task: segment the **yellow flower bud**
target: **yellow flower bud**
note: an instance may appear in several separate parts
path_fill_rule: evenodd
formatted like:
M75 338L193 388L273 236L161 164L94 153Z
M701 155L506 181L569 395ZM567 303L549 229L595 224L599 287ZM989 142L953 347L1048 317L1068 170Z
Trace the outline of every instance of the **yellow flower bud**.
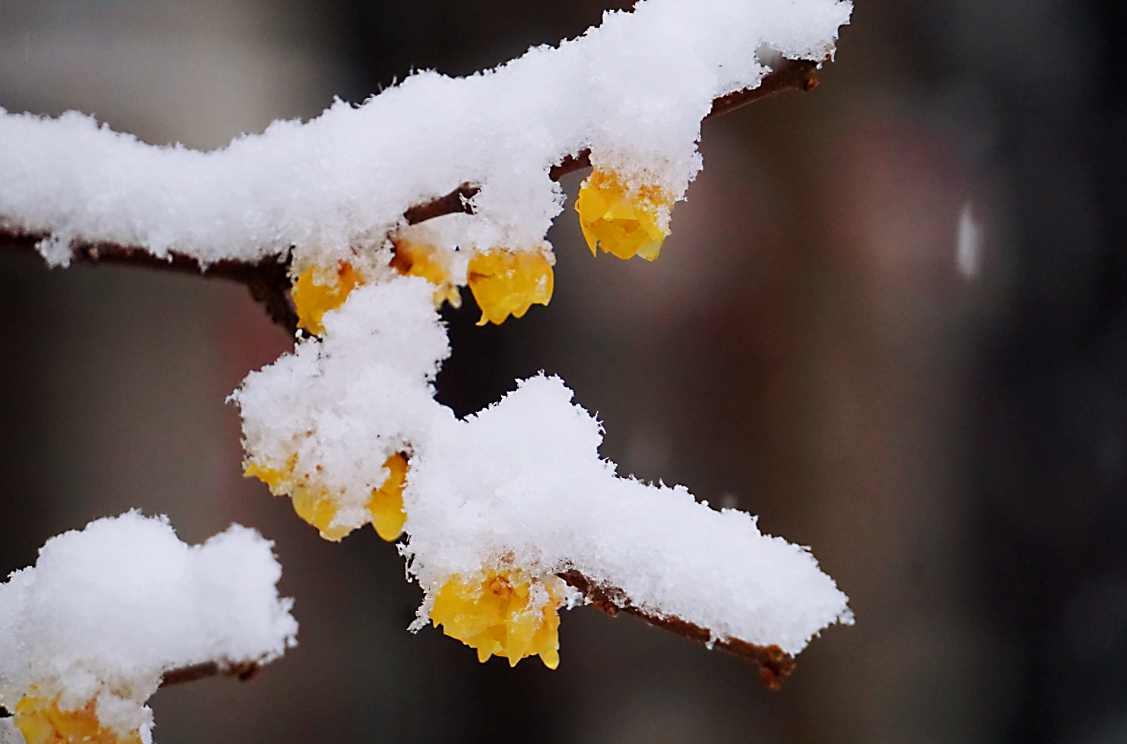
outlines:
M559 608L563 603L563 582L555 576L534 579L520 569L488 570L468 582L457 575L450 578L436 595L430 614L434 626L442 625L444 633L477 650L478 660L484 663L493 655L508 658L511 667L527 656L538 655L547 668L556 669L559 663L558 647Z
M82 708L74 711L61 711L58 706L58 698L47 700L36 696L34 686L29 694L20 699L14 712L14 721L28 744L141 744L140 732L132 732L124 736L102 726L97 716L95 703L91 701Z
M533 304L548 305L555 287L551 260L540 250L513 251L497 248L475 253L469 262L467 282L482 313L477 325L481 326L489 322L499 325L510 315L520 319Z
M444 301L448 301L453 308L461 307L461 296L458 288L451 280L446 253L440 249L425 244L415 243L405 240L395 240L395 253L390 265L402 275L417 276L424 278L436 287L434 301L437 307Z
M297 457L295 453L281 467L273 467L252 461L245 466L244 476L257 478L267 484L274 495L289 495L295 512L307 523L317 528L322 538L335 542L348 535L354 528L333 524L340 509L339 497L329 489L314 483L309 472L300 478L296 475ZM391 472L379 489L374 489L368 507L376 531L384 540L393 541L401 534L406 518L402 500L402 491L406 481L407 461L403 454L395 454L388 458L383 465Z
M374 489L368 507L372 517L372 523L378 535L386 541L391 542L397 539L402 533L407 516L403 505L403 492L406 482L408 463L406 456L397 453L389 457L383 465L389 470L389 475L380 488Z
M315 335L321 335L324 331L322 320L324 314L343 305L351 291L364 283L364 277L347 262L340 262L335 273L330 275L327 283L321 283L314 268L307 269L295 281L291 293L298 319L298 327L303 328Z
M332 524L339 510L339 504L326 489L295 483L291 488L290 495L293 508L296 514L310 525L318 529L321 537L329 541L338 542L351 532L352 528Z
M628 259L635 255L651 261L658 257L664 240L669 233L668 222L672 201L671 196L659 186L643 186L633 189L626 186L617 174L596 170L582 183L575 206L583 233L591 252L595 255L597 245L604 251L623 259Z

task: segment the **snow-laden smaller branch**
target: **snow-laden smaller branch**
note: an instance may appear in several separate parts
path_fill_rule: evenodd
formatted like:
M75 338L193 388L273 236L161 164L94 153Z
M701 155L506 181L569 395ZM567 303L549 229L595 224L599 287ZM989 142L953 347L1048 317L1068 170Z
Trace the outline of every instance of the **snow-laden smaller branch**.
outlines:
M712 107L704 122L755 102L788 90L811 91L818 87L817 71L820 64L807 60L787 60L783 59L774 71L765 76L758 86L744 89L713 100ZM463 183L454 191L444 196L409 209L404 216L408 224L415 224L444 215L460 213L473 214L471 199L479 192L479 186L469 183ZM548 170L551 180L558 181L565 176L591 167L591 150L587 148L574 155L569 155Z
M209 661L202 663L178 668L167 671L162 675L160 688L196 681L215 676L235 677L242 681L248 681L257 675L262 666L257 661L246 661L231 663L223 663L215 661Z
M414 629L433 622L486 657L495 653L515 661L536 654L551 668L558 664L555 609L575 605L561 578L603 610L629 612L677 634L759 662L768 685L776 686L790 669L792 657L828 624L853 622L846 597L805 548L761 532L754 517L733 509L715 510L684 489L617 476L615 464L598 456L604 433L597 419L572 401L572 393L558 378L541 375L525 380L496 404L463 419L435 400L432 382L450 348L429 282L415 276L354 288L343 306L324 315L322 336L300 340L294 352L250 376L232 397L241 406L248 470L294 500L295 509L327 538L337 540L375 520L373 489L383 492L392 478L388 461L398 453L410 453L400 500L408 538L399 548L425 595ZM532 639L515 646L496 647L496 636ZM544 612L529 612L525 602Z

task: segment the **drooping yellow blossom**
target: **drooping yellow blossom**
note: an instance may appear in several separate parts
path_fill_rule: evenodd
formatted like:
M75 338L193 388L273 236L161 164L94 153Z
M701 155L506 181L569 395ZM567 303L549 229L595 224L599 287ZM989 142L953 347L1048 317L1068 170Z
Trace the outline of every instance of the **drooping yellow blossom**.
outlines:
M407 516L403 504L403 490L405 486L408 467L407 457L398 453L389 457L383 465L391 472L380 488L374 489L368 507L372 517L372 523L378 535L386 541L391 542L397 539L402 533Z
M336 499L325 489L295 484L290 495L295 513L309 524L317 528L322 538L335 542L339 541L349 534L353 528L348 526L334 525L333 522L340 508Z
M337 542L351 532L353 528L331 525L339 509L337 501L327 489L309 485L305 481L311 480L309 473L299 479L295 473L297 458L295 453L282 468L267 467L254 462L248 463L244 471L244 477L255 477L267 484L274 496L289 495L295 512L307 523L317 528L324 539Z
M63 711L58 708L58 697L49 700L35 696L34 687L32 693L23 697L18 703L14 712L14 721L28 744L142 744L138 731L123 736L111 729L103 727L96 714L95 704L93 700L81 709L74 711Z
M469 263L467 282L482 313L478 327L490 322L499 325L510 315L520 319L533 304L548 305L554 289L554 277L551 263L547 255L538 250L514 251L499 248L475 252Z
M437 307L444 301L449 302L452 307L457 308L461 307L461 295L457 286L452 282L446 252L432 246L403 240L396 240L394 256L390 265L402 275L417 276L424 278L436 287L434 301Z
M435 598L430 616L435 627L442 625L444 633L477 650L478 660L485 663L492 655L508 658L511 667L527 656L538 655L547 668L556 669L559 663L558 643L559 608L563 603L563 581L554 576L534 579L520 569L490 570L468 582L457 576L451 577L442 587Z
M597 245L604 251L626 260L636 255L651 261L658 257L664 240L669 235L668 220L673 198L659 186L643 186L633 189L624 184L616 173L594 170L582 184L575 205L585 239L594 256Z
M315 335L321 335L324 331L322 320L325 313L338 308L343 305L351 291L364 283L364 278L347 260L339 263L335 276L330 273L328 283L321 283L315 269L310 268L300 274L294 283L291 293L298 319L298 327L303 328Z
M297 456L295 452L282 468L274 468L261 465L253 461L249 461L246 465L243 473L244 477L255 477L267 485L274 496L288 495L293 485L293 475L297 461Z
M274 495L289 495L295 512L307 523L317 528L322 538L336 542L349 534L353 527L332 524L340 508L339 498L330 489L310 484L310 473L299 477L295 472L298 457L295 453L282 468L262 466L252 461L246 465L243 476L257 478L267 484ZM376 531L386 540L394 540L399 536L406 519L402 504L402 491L406 476L407 460L402 454L396 454L388 458L383 465L391 472L380 488L374 490L368 506Z

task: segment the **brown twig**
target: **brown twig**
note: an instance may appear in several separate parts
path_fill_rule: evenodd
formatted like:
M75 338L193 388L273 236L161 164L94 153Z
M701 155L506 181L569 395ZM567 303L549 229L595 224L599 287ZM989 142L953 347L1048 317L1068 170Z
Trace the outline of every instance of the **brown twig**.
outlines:
M422 204L411 207L404 214L404 218L410 226L438 217L450 214L460 213L473 214L473 208L470 200L479 193L480 187L469 182L461 184L458 188L446 195Z
M816 75L819 63L802 60L784 60L780 66L764 77L759 86L755 88L741 90L714 100L711 110L705 117L705 121L784 91L791 90L811 91L818 86ZM554 181L568 174L591 167L590 150L585 148L574 156L569 155L550 169L549 174Z
M779 690L783 681L791 672L795 665L794 658L775 645L763 647L735 638L715 639L709 630L674 616L656 614L637 607L621 589L598 584L578 571L570 570L559 574L560 578L584 594L591 605L613 617L622 612L635 616L651 624L712 648L718 648L758 664L760 678L770 689Z
M171 670L163 674L160 684L160 688L195 681L206 678L216 676L236 677L241 681L246 681L256 676L262 667L256 662L221 663L212 661ZM11 718L12 713L0 705L0 718Z
M212 661L171 670L164 673L160 684L161 688L198 680L214 676L236 677L241 681L246 681L256 676L261 667L255 662L220 663Z
M205 265L187 255L171 251L166 258L156 257L143 248L103 242L77 242L72 245L72 260L84 263L124 265L229 279L246 285L256 301L264 306L272 320L294 334L297 328L297 317L288 294L290 279L288 275L289 254L266 257L255 263L232 260L224 260ZM786 90L811 90L817 86L817 63L803 60L783 60L779 66L766 76L756 88L736 92L715 100L706 120ZM409 208L404 214L405 222L412 225L449 214L473 213L472 199L480 190L480 186L466 181L447 194ZM0 220L0 246L33 250L49 235L29 232ZM573 156L569 155L549 170L550 178L557 180L570 173L590 167L590 150L583 150Z
M288 257L268 256L255 263L226 259L204 265L194 258L177 252L170 252L167 257L158 257L139 247L102 242L72 244L72 261L100 265L120 265L230 280L246 285L255 299L264 306L273 321L293 334L297 327L297 315L286 293L291 283L288 276ZM0 220L0 247L35 250L40 242L50 237L44 233L30 233Z
M760 85L756 88L740 90L714 100L709 114L705 117L704 121L725 114L749 104L788 90L795 90L807 92L814 90L818 85L817 72L820 64L806 60L783 60L779 66L763 78Z

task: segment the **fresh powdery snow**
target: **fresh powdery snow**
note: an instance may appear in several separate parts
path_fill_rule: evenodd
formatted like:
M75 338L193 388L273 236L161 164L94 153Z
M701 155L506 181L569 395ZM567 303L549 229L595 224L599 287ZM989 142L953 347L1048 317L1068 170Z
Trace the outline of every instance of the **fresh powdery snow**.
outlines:
M0 112L0 218L26 231L53 235L40 246L49 262L66 265L70 240L103 241L142 247L161 255L174 250L210 263L224 258L251 259L293 251L296 268L325 264L379 247L410 206L447 193L468 181L482 187L473 201L476 215L457 232L460 248L539 245L562 205L562 191L548 176L548 168L589 147L594 166L658 185L678 199L702 165L696 148L701 122L716 97L757 85L769 70L757 56L762 49L793 59L823 60L833 51L837 28L848 21L852 4L835 0L642 0L632 12L607 12L602 25L556 47L541 46L498 68L460 79L422 71L356 107L339 100L312 122L277 121L260 135L242 136L223 149L205 153L182 147L153 147L99 125L94 119L72 111L57 119Z
M144 704L169 670L201 663L267 662L282 655L295 641L297 625L290 613L291 600L278 598L275 585L282 572L270 546L255 530L236 525L195 547L180 542L167 520L129 512L118 517L96 520L80 531L71 531L50 539L41 549L36 565L16 572L0 588L0 704L14 712L23 697L57 698L60 710L77 710L95 701L99 721L123 735L140 730L147 739L152 713Z

